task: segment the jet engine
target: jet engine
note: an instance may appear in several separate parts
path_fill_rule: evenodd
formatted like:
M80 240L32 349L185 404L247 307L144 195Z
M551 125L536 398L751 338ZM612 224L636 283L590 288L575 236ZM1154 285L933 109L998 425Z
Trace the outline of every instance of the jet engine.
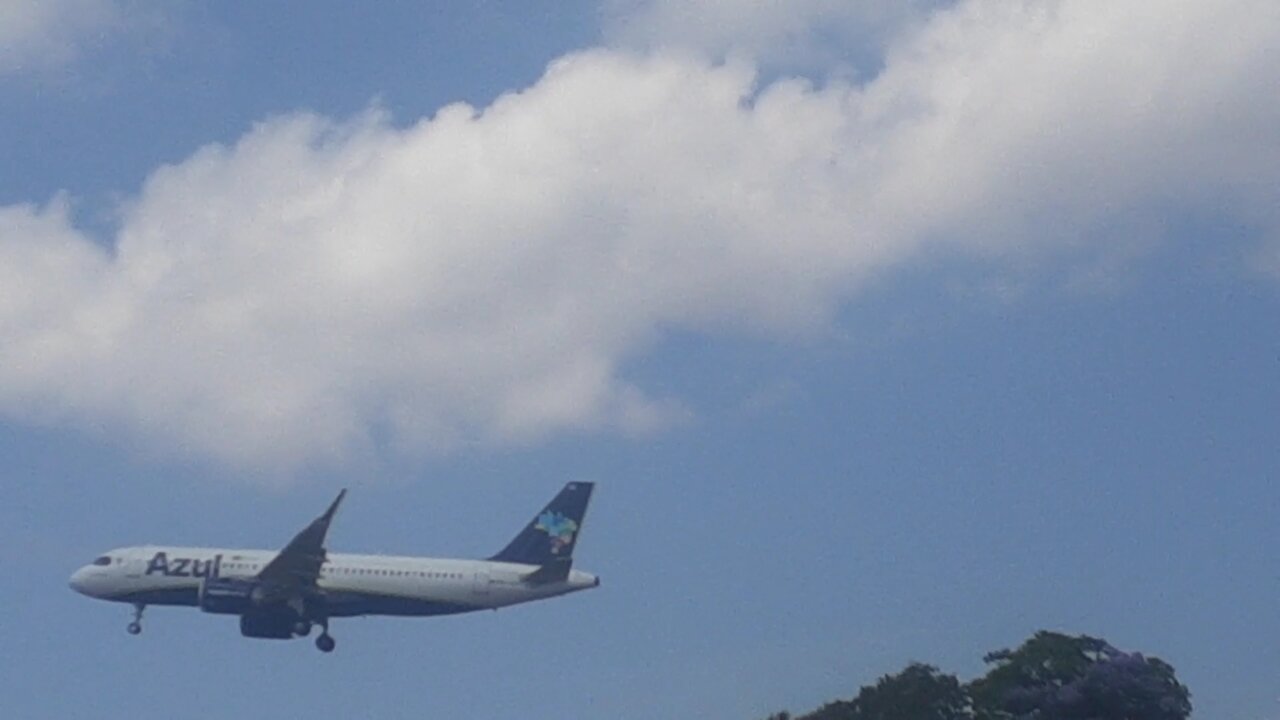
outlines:
M240 629L243 636L253 638L276 639L291 639L295 634L295 627L298 622L297 614L286 606L281 606L256 610L243 614L240 619Z

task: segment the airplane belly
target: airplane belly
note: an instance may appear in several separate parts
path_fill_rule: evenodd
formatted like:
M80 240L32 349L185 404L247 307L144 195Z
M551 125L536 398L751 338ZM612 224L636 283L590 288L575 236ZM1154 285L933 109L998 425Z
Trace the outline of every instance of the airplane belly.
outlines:
M399 595L374 593L366 591L339 591L326 593L326 606L330 617L347 617L365 615L417 616L429 616L455 614L473 611L483 608L447 600Z

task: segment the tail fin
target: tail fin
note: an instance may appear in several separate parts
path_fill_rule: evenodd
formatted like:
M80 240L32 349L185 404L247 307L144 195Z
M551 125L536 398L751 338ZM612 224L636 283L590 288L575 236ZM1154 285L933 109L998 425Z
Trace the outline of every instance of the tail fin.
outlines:
M502 551L489 559L495 561L539 565L546 565L555 561L568 561L571 557L593 489L594 484L587 482L570 482L560 492Z

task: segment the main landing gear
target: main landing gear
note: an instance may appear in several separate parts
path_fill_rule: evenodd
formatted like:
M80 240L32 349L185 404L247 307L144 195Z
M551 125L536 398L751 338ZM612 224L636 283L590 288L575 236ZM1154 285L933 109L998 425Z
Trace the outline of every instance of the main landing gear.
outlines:
M324 653L330 653L336 648L336 642L333 637L329 634L328 618L323 618L317 622L322 628L321 634L316 638L315 642L317 649Z
M127 632L132 635L137 635L141 633L142 629L141 621L143 612L146 606L141 603L137 603L133 606L135 608L133 621L127 626Z
M336 646L336 642L332 636L328 634L328 624L326 620L316 622L322 627L322 632L315 640L316 647L321 651L326 653L332 652ZM296 637L306 637L311 633L312 627L312 622L304 619L298 621L293 628L293 632Z

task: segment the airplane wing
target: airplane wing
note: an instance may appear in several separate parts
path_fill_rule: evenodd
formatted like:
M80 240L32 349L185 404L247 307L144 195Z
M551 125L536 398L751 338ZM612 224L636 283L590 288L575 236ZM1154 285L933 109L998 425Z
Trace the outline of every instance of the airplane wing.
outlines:
M322 566L326 559L325 539L331 522L346 493L344 488L325 512L301 531L283 548L277 556L264 566L257 576L267 596L276 598L303 594L303 591L314 588Z

